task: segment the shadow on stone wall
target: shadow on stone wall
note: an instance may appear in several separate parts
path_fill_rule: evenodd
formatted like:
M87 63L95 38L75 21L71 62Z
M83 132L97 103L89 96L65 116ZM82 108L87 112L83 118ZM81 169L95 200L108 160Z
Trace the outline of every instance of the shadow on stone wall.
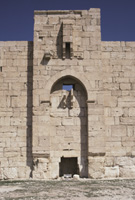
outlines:
M62 58L63 50L63 24L61 24L58 34L56 43L57 47L57 54L58 58L62 59L60 58Z
M28 66L27 75L27 137L26 135L27 143L27 166L29 166L31 170L32 173L32 170L33 163L32 154L32 113L33 97L33 42L28 42L28 63L27 68ZM31 172L29 176L32 177L32 174Z

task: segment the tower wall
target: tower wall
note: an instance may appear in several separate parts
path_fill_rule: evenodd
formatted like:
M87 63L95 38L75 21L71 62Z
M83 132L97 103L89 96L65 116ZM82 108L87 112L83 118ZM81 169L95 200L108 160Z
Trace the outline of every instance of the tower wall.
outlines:
M79 173L81 177L98 178L135 177L135 105L135 42L109 42L101 41L100 9L91 8L90 10L60 11L34 11L34 42L0 42L0 146L0 179L17 178L26 178L31 177L41 179L56 178L66 173ZM65 89L65 84L68 89Z

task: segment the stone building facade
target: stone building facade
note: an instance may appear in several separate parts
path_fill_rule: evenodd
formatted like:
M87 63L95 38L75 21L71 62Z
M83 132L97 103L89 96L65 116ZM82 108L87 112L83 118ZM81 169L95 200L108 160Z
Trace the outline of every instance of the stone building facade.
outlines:
M0 179L17 178L27 178L32 177L38 179L43 179L56 178L65 174L78 174L82 177L96 178L115 177L135 177L135 42L109 42L101 41L100 10L91 8L90 10L60 11L34 11L34 42L20 41L12 42L0 42Z

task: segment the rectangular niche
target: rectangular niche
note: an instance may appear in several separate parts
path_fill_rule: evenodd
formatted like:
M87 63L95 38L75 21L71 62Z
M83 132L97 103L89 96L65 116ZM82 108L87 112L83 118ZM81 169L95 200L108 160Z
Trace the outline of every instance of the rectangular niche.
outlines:
M63 22L63 59L72 59L73 51L73 28L71 24L64 24Z
M77 157L71 157L69 158L61 157L61 162L59 164L59 175L60 177L69 174L67 175L71 175L73 177L74 174L78 174L79 172L78 161Z
M70 57L70 42L66 42L66 46L65 55L66 59L70 59L71 55Z

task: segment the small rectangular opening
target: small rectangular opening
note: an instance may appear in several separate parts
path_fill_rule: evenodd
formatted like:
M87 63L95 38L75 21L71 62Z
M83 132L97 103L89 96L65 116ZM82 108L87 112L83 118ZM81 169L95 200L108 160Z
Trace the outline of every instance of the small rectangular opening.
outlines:
M66 59L70 59L70 43L68 41L66 44Z
M59 164L59 175L60 177L65 175L73 177L74 174L79 174L79 170L77 157L73 157L67 158L61 157L61 162Z
M2 72L2 66L0 66L0 72Z
M43 40L43 36L39 36L39 40L42 41Z
M71 89L74 89L74 85L72 84L63 84L62 89L67 91L71 91Z

